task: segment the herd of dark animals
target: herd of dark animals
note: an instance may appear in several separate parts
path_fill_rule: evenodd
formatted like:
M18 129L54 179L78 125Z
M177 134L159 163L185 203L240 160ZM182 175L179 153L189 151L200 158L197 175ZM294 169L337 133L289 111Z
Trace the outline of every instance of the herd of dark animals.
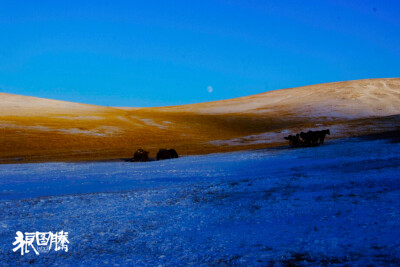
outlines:
M170 150L164 149L160 149L157 154L157 160L162 160L169 159L178 158L178 154L175 149L168 149ZM133 158L132 158L127 161L138 162L145 162L149 161L149 157L148 156L149 152L142 149L138 149L134 154Z
M289 135L283 139L289 140L289 144L291 148L304 147L308 147L317 146L324 143L324 138L325 140L326 135L330 135L330 131L328 128L327 130L302 132L299 134L293 135ZM175 149L160 149L157 154L156 160L160 160L178 158L178 154ZM149 152L142 149L138 149L134 154L133 158L127 160L127 161L138 162L146 162L150 160L148 156Z
M308 131L307 133L303 132L299 134L294 135L290 135L286 137L284 137L284 139L289 140L289 144L291 148L304 147L310 147L317 146L324 143L324 138L325 140L326 135L330 135L330 131L328 128L327 130L317 131Z

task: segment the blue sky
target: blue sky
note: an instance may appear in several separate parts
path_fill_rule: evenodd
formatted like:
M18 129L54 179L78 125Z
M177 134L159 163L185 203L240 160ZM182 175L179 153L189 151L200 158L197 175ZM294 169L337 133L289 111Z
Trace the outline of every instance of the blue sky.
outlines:
M269 90L328 82L369 78L400 77L400 1L343 0L273 1L108 1L4 1L0 0L0 91L3 92L109 106L154 106L183 104L231 98L264 92Z

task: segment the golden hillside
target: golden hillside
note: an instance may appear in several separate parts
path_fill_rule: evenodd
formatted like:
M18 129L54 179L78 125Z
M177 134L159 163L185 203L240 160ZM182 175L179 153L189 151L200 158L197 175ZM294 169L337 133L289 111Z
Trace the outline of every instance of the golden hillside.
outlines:
M286 144L283 136L303 130L330 128L332 133L327 139L381 132L398 129L400 123L400 79L373 79L331 83L278 90L240 98L213 102L168 107L146 108L117 108L105 107L0 93L0 163L24 162L117 159L131 157L136 149L143 148L150 151L150 156L154 157L159 148L175 148L181 155L221 152Z

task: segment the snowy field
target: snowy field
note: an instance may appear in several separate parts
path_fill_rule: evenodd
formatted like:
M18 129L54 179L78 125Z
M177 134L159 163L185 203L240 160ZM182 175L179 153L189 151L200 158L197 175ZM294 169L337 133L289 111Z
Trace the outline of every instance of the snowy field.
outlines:
M400 265L400 144L384 140L367 140L355 138L325 143L322 147L297 149L272 149L186 157L158 162L139 163L117 162L0 165L0 265L83 265L136 266L215 265L219 266L234 265L253 266L340 265ZM32 251L22 256L12 251L16 232L55 231L69 231L69 251L52 251L35 255Z

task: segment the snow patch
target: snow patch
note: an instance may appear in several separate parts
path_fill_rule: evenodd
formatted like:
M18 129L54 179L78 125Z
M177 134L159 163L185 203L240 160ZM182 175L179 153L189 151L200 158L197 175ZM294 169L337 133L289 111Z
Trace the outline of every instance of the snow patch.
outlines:
M147 125L158 127L160 129L167 129L168 127L164 125L159 124L155 122L153 122L155 121L151 119L147 119L139 118L139 120L140 120L146 124Z
M328 141L324 146L300 149L275 149L183 157L172 160L138 163L117 162L16 164L0 165L0 257L0 262L5 265L20 266L32 261L37 265L117 265L128 266L187 265L206 266L210 265L285 266L290 264L319 266L323 265L376 266L397 265L400 257L400 244L397 233L400 226L400 144L380 140L370 141L354 138L341 141ZM69 253L48 253L35 256L32 251L22 257L11 250L16 231L69 231Z
M72 120L101 120L105 118L98 116L57 116L53 118L58 118Z
M50 127L42 126L24 126L15 124L0 122L0 127L3 128L10 128L22 130L37 130L47 132L57 132L69 134L79 134L95 136L107 136L116 134L120 132L120 128L112 126L104 126L98 127L95 129L89 130L76 128L60 129L55 129Z

